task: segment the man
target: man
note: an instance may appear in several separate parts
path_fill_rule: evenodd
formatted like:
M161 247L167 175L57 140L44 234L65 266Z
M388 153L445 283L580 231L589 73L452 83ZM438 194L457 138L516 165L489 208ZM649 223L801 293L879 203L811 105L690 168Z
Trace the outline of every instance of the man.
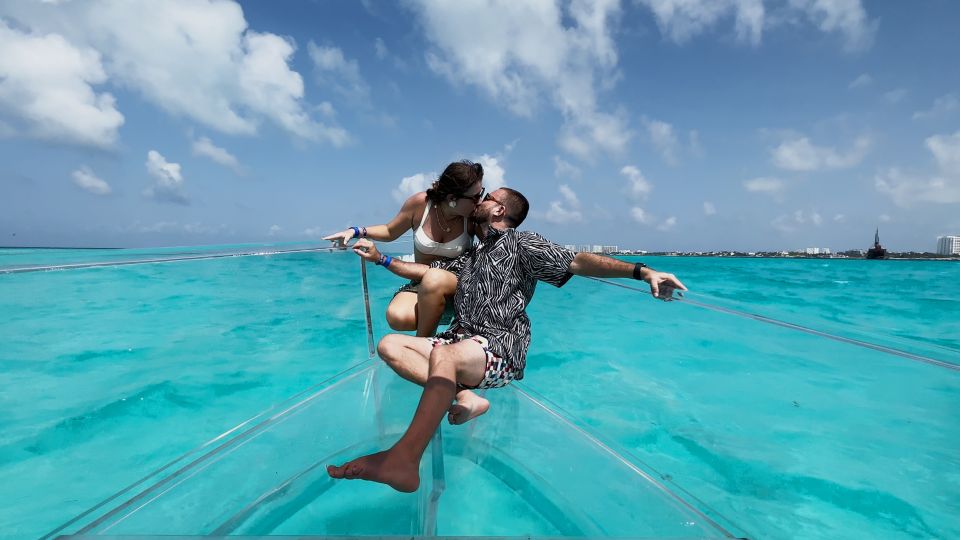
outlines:
M499 387L522 377L530 338L530 324L525 312L538 280L561 287L573 274L600 277L631 277L649 282L653 296L666 300L671 298L673 289L687 290L672 274L654 271L641 263L632 264L608 257L585 253L575 254L531 232L520 232L515 229L527 215L529 205L523 194L508 188L502 188L486 196L473 212L479 243L474 249L451 261L438 261L428 266L391 259L378 253L372 242L360 241L353 250L363 258L381 264L402 277L419 280L429 290L443 290L444 280L458 279L454 302L456 317L450 329L434 338L415 337L396 334L385 336L378 345L378 353L401 376L424 387L414 418L402 438L388 450L355 459L341 466L328 466L328 474L334 478L361 479L385 483L399 491L412 492L419 487L419 462L430 439L446 414L453 424L462 423L486 412L490 403L469 389ZM419 309L433 309L427 302Z

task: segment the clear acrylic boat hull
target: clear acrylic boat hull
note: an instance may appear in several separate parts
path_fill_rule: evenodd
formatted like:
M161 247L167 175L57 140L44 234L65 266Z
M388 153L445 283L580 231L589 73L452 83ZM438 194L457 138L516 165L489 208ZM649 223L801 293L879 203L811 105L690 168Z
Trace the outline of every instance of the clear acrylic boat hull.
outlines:
M489 413L462 426L442 425L421 461L421 487L413 494L399 493L384 485L361 481L331 480L325 466L387 448L397 440L410 421L420 395L420 388L399 378L377 361L366 361L309 391L293 398L170 464L57 530L66 537L153 536L395 536L697 538L719 538L733 536L715 520L669 491L651 472L605 445L520 384L486 393L492 404Z

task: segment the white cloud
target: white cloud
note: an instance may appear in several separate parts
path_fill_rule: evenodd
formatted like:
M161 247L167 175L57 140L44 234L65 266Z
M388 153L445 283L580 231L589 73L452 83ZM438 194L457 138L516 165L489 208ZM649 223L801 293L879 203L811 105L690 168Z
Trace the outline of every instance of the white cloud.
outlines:
M886 223L886 222L890 222L892 218L888 215L886 214L882 214L878 216L879 221Z
M279 234L284 229L278 225L274 224L269 228L268 232L268 236L275 236Z
M822 224L822 218L820 214L816 211L814 209L809 215L810 220L814 225L819 226Z
M410 176L402 178L400 184L392 192L393 197L396 201L401 203L414 194L420 192L425 191L439 175L432 173L418 173Z
M690 130L688 133L688 138L690 150L691 154L697 157L702 157L704 152L700 142L699 131L697 130Z
M776 229L782 232L787 233L795 231L796 227L792 223L788 215L781 215L771 221L771 225Z
M677 217L672 216L661 222L657 227L657 229L663 231L668 231L674 228L677 222Z
M703 204L703 211L706 216L711 216L716 214L716 209L713 203L706 200Z
M565 119L558 142L562 148L582 158L591 159L598 151L621 155L631 137L624 111L601 111L598 89L611 85L616 78L617 53L611 29L620 14L620 0L603 0L595 2L574 1L562 6L557 2L515 2L511 0L493 0L486 2L449 2L445 0L412 0L413 5L432 47L426 53L427 63L433 71L445 77L455 86L476 86L493 101L521 116L531 116L544 99L559 110ZM470 39L464 39L463 28L470 28Z
M98 177L86 166L82 166L80 169L73 171L71 175L74 183L79 187L88 192L97 195L106 195L112 192L110 185L105 181Z
M846 218L847 217L843 214L836 214L832 220L838 223L842 223L845 222Z
M759 177L742 182L747 191L751 192L768 194L777 197L782 195L786 186L783 180L772 177Z
M375 51L377 58L382 60L388 57L389 52L382 38L377 37L374 43Z
M958 110L960 110L960 98L957 94L951 93L937 98L930 109L923 111L918 111L914 113L912 117L914 120L931 118L938 119Z
M853 89L864 87L872 84L873 80L872 76L864 72L855 79L849 83L848 88Z
M826 169L839 169L852 167L858 165L866 155L871 145L870 137L862 136L856 139L851 149L844 154L833 147L823 147L814 145L807 137L797 137L783 142L772 151L773 162L778 168L797 171L812 171Z
M797 210L790 214L783 214L774 219L771 223L773 227L782 232L787 233L793 232L797 230L802 226L809 224L815 226L820 226L822 223L822 216L815 210L806 213L801 210Z
M370 88L362 76L357 62L345 57L341 49L331 46L319 46L311 41L308 45L308 52L316 70L318 79L321 85L328 86L348 100L368 106L370 97Z
M643 224L649 224L653 222L655 218L647 213L643 208L639 207L631 207L631 217L637 222Z
M898 88L884 93L882 97L884 102L891 105L898 103L907 95L907 90L902 88Z
M554 156L555 169L554 173L557 178L568 178L578 180L582 177L582 173L581 169L557 156Z
M735 17L736 32L739 39L757 46L761 41L765 12L762 0L639 0L641 4L646 5L654 14L661 33L676 43L681 44L686 42L731 14Z
M666 162L672 165L678 164L678 140L672 125L666 122L655 120L644 119L644 123L650 140Z
M142 233L177 233L193 235L214 235L233 234L236 233L225 224L215 225L206 225L198 222L182 224L176 221L160 221L152 224L144 224L137 222L124 230Z
M860 0L790 0L790 6L805 13L810 20L825 32L837 32L844 36L845 44L845 49L849 51L859 51L869 48L872 44L877 25L876 21L870 21Z
M146 100L175 115L183 116L223 133L253 135L262 120L268 120L297 137L341 146L349 141L349 135L342 128L317 122L307 113L302 76L289 66L296 48L293 41L274 34L257 32L248 28L241 6L235 2L212 0L171 0L160 2L145 0L90 0L82 2L69 2L55 7L32 3L17 4L9 7L10 16L36 32L57 32L79 47L96 49L103 58L106 75L137 92Z
M928 150L932 153L938 169L936 174L931 177L915 175L903 172L897 168L890 168L875 177L875 185L878 191L887 195L899 206L909 206L915 203L936 203L947 204L960 203L960 130L951 135L935 135L924 140Z
M308 237L322 237L326 236L330 234L327 230L317 226L315 227L311 227L304 230L303 234Z
M231 154L225 149L217 146L207 137L202 137L192 142L192 150L194 155L207 157L219 164L232 169L239 174L242 173L242 169L236 157Z
M555 200L550 203L550 207L546 213L545 219L550 222L559 224L583 222L583 217L580 208L580 202L574 191L567 185L560 185L559 190L564 201Z
M154 183L144 191L144 195L159 201L169 202L187 205L189 201L183 192L184 182L180 164L168 162L159 152L150 149L146 165L148 172L154 179Z
M75 144L105 148L114 145L120 127L124 122L124 117L116 108L115 100L111 94L94 92L93 86L107 82L107 76L98 53L89 47L76 47L60 35L52 33L24 33L10 27L0 18L0 113L10 116L17 126L9 125L7 130L38 138L62 141Z
M722 21L733 19L737 38L754 46L760 45L764 28L773 25L766 19L779 20L797 19L797 14L823 31L843 35L845 50L856 51L870 48L876 29L876 22L869 20L860 0L791 0L780 10L781 2L770 2L773 8L769 16L764 0L637 0L652 11L662 34L668 39L678 44L683 44Z
M505 171L500 162L500 158L491 156L487 154L484 154L473 160L480 163L483 167L483 185L488 193L507 185L505 178Z
M652 184L649 182L638 168L631 165L622 167L620 173L629 180L629 192L636 200L645 200L649 195L653 188Z
M315 110L325 117L330 118L336 116L336 110L332 104L328 101L324 101L315 106Z

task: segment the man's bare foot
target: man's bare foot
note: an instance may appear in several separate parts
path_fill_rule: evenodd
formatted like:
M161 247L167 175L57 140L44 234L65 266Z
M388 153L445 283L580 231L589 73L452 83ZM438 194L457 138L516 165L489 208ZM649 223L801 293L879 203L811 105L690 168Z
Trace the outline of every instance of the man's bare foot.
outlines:
M327 469L329 476L336 479L359 479L383 483L401 492L415 492L419 486L419 464L396 456L389 450L365 456L355 459L341 466L328 465Z
M461 391L457 396L457 402L450 407L448 411L448 420L450 424L457 425L462 424L487 412L490 405L488 400L470 391Z

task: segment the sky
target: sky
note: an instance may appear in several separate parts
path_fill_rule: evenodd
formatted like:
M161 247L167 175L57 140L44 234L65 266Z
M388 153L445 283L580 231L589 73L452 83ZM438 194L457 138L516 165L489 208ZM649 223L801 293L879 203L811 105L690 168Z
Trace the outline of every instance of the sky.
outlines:
M954 0L645 0L335 1L235 2L218 0L6 0L0 4L0 245L131 247L315 240L348 226L386 223L408 195L425 188L450 161L467 158L484 164L487 190L506 185L527 194L532 212L522 227L562 244L600 244L647 250L773 250L825 247L837 250L869 247L876 227L888 249L934 251L938 234L960 235L960 5Z

